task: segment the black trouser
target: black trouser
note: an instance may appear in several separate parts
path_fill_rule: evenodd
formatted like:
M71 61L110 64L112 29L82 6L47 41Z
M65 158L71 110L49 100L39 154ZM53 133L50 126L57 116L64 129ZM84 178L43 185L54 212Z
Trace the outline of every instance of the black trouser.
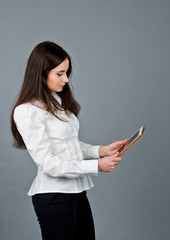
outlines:
M32 196L32 200L37 217L41 228L42 238L44 240L95 240L94 226L93 219L89 203L85 191L81 193L47 193L37 194Z

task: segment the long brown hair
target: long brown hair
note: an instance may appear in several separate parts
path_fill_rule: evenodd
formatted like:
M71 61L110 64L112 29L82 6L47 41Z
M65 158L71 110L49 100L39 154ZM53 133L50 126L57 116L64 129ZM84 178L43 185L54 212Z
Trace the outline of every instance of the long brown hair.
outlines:
M71 89L68 83L65 86L62 91L57 94L61 97L62 103L61 107L60 105L51 93L51 92L47 85L47 77L50 70L56 67L62 63L66 58L69 60L69 67L66 74L67 74L68 78L71 76L72 71L72 67L71 58L67 52L63 48L58 45L54 43L49 41L45 41L37 45L33 50L28 60L26 69L24 79L19 96L16 103L13 108L11 115L11 128L14 139L14 143L13 146L17 148L25 149L26 147L24 142L17 128L13 117L15 108L19 105L37 100L44 104L45 109L56 117L57 117L56 113L58 109L63 108L68 115L72 113L78 116L80 110L80 106L73 96Z

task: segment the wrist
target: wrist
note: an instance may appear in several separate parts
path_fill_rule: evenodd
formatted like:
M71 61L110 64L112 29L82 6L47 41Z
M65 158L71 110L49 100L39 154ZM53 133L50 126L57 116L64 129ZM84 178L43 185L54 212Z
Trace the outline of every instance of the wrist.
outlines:
M98 171L101 171L100 162L100 158L98 161Z
M102 157L106 156L107 154L106 153L105 146L100 146L99 149L99 156Z

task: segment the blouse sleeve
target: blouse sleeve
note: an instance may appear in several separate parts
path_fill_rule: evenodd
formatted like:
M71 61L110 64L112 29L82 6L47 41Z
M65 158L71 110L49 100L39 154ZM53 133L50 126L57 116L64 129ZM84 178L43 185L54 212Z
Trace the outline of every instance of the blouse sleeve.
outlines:
M55 177L59 177L76 178L85 175L97 175L98 171L98 161L94 160L88 161L82 160L80 161L75 159L69 160L62 158L62 159L57 156L53 155L51 148L51 144L49 139L45 131L45 127L41 120L41 118L38 110L30 104L24 104L17 107L14 112L14 120L16 124L18 130L22 137L28 151L32 158L36 164L43 172L45 174Z
M101 146L97 145L98 146L88 144L83 142L79 141L82 154L84 159L96 159L94 158L98 159L100 158L99 153L99 147Z

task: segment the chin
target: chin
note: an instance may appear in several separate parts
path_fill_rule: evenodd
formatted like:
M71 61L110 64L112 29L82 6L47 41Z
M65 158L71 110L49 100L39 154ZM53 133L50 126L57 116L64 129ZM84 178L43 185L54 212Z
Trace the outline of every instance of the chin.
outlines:
M60 92L64 89L58 89L56 90L54 91L56 92Z

